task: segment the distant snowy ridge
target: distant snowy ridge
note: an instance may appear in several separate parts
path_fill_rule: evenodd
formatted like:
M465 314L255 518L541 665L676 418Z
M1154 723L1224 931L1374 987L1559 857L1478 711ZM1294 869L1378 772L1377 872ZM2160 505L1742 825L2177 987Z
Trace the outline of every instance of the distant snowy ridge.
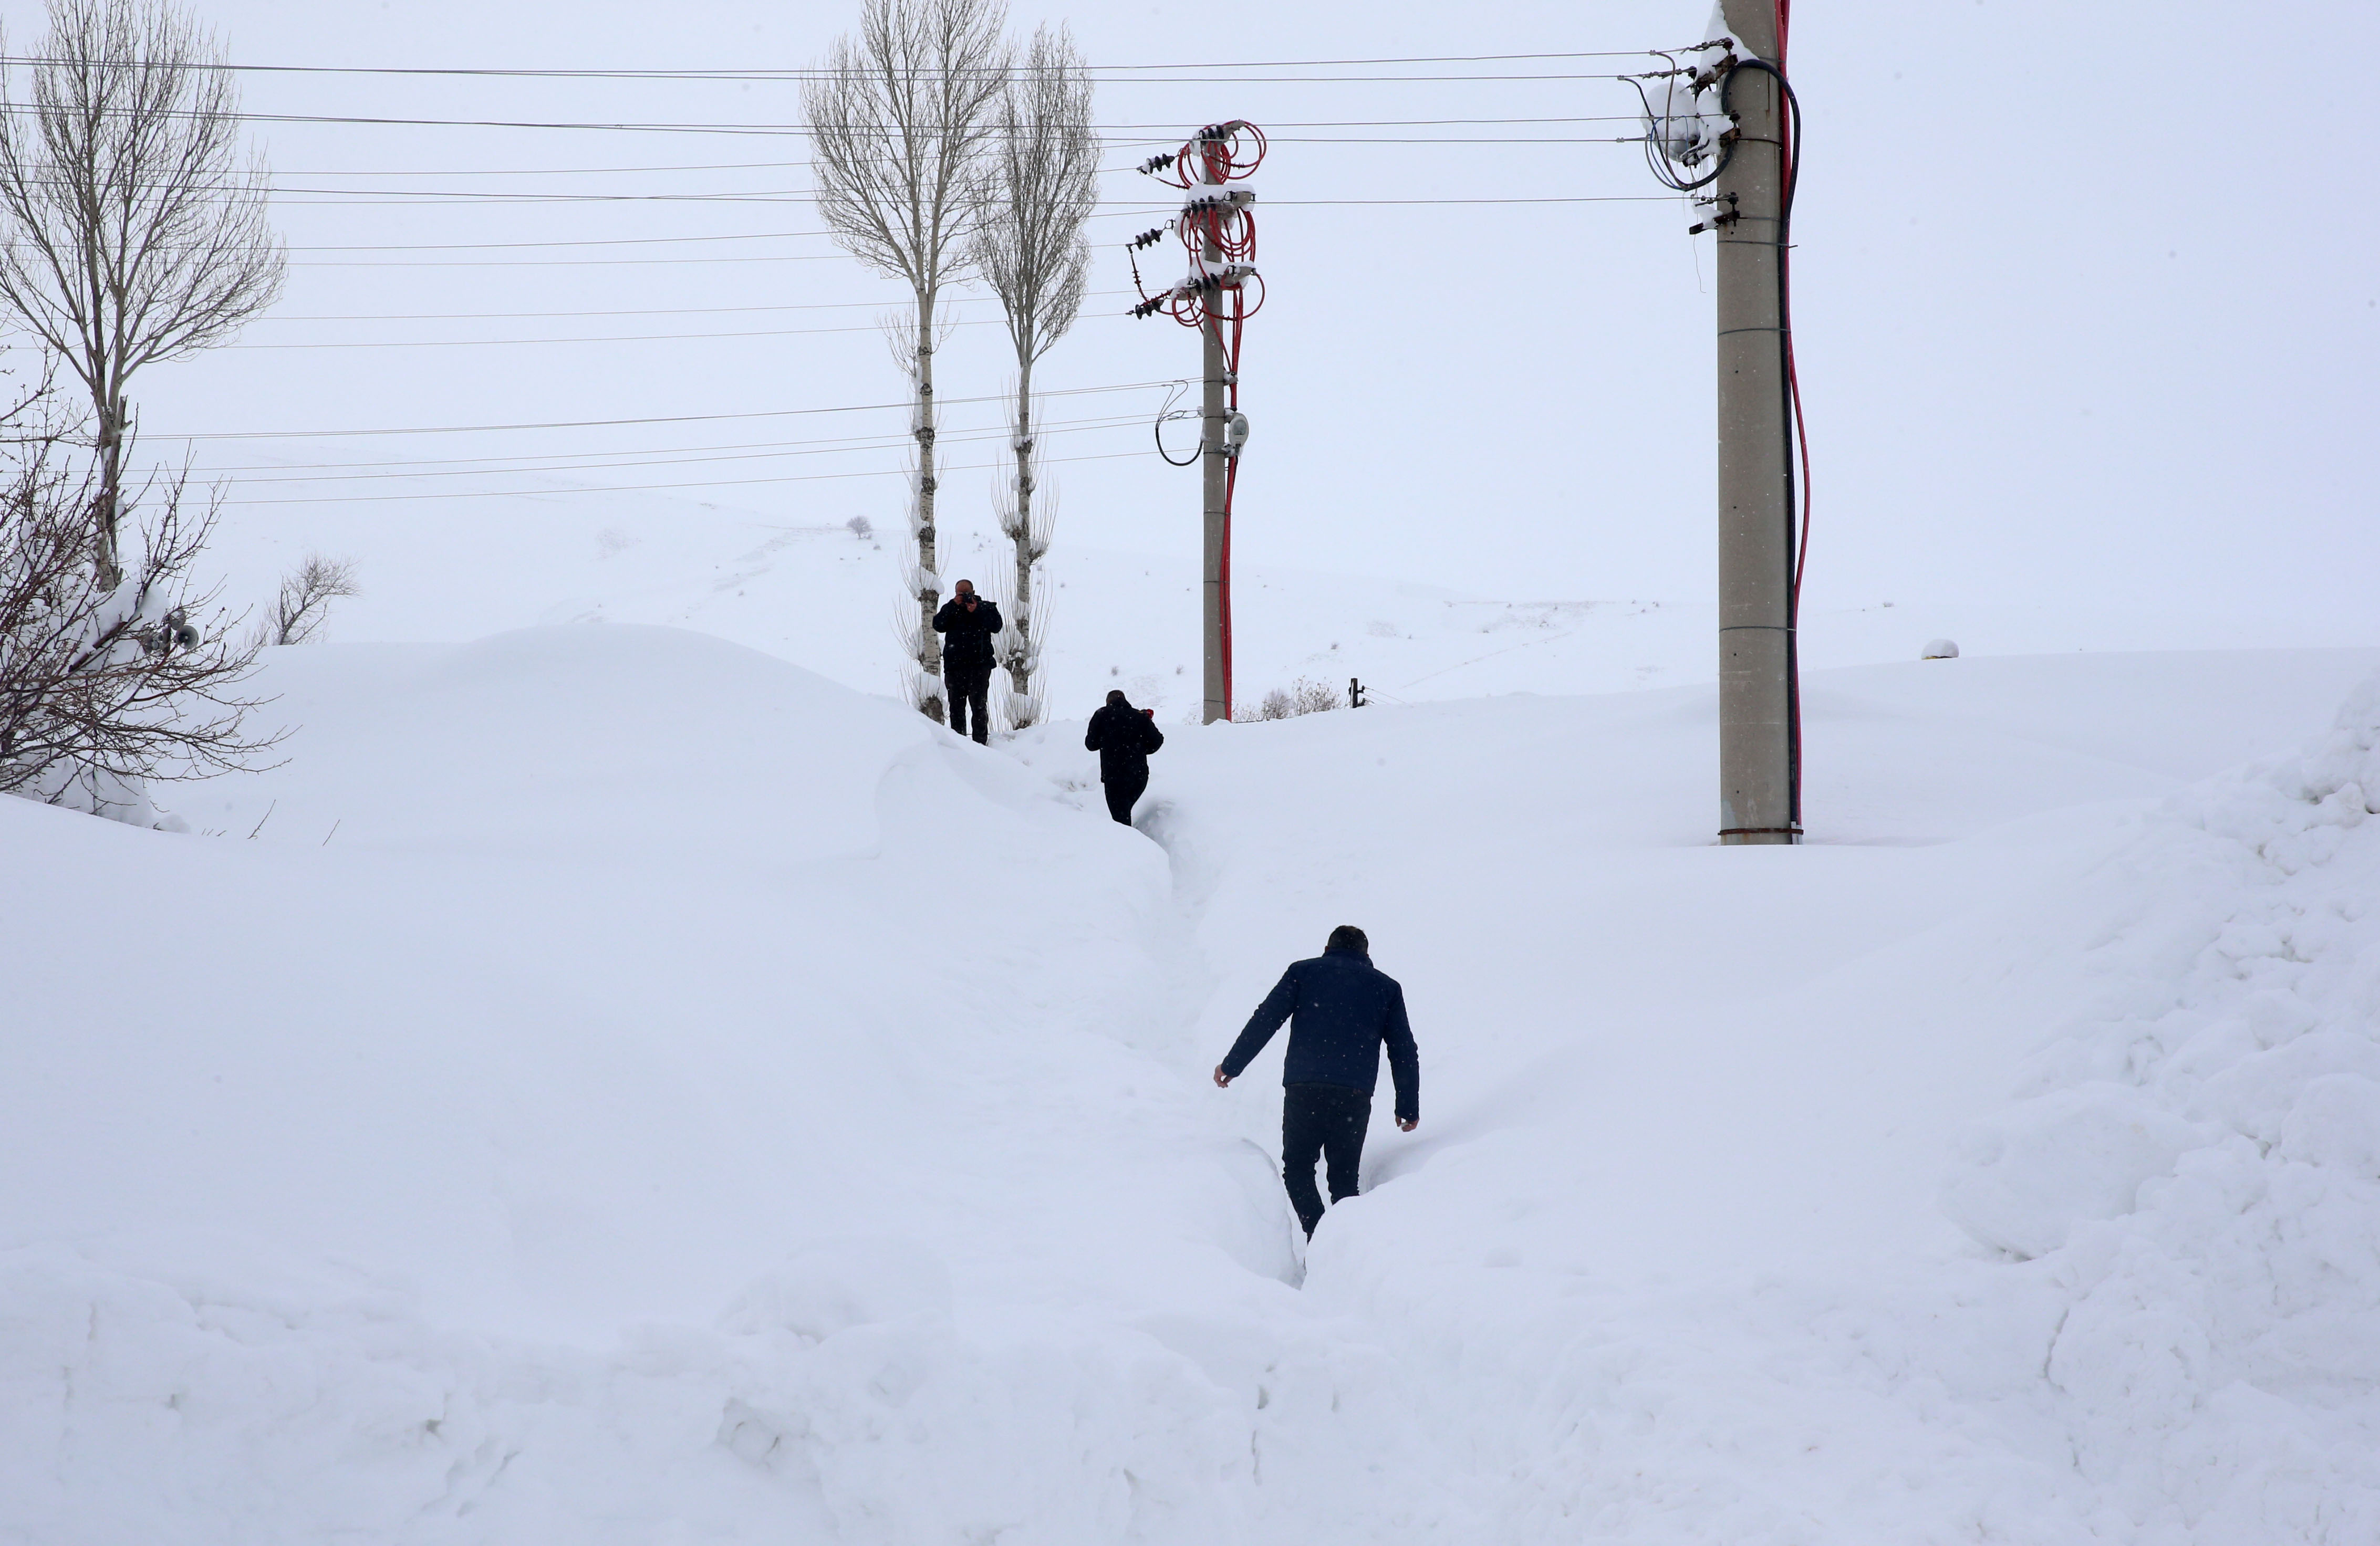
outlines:
M2173 798L2101 877L2127 898L2095 947L2107 981L2099 1004L2037 1054L2012 1106L1967 1133L1944 1200L1950 1214L1985 1244L2043 1262L2070 1301L2046 1368L2067 1407L2079 1467L2155 1540L2380 1540L2380 677L2353 693L2331 731L2300 755L2206 782Z

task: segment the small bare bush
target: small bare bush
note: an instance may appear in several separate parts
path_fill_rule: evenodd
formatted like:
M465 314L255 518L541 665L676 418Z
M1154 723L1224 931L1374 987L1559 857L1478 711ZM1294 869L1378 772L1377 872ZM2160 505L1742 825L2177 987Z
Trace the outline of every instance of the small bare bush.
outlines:
M1279 720L1335 709L1342 707L1338 694L1327 685L1300 677L1290 687L1276 687L1267 692L1253 709L1244 709L1233 716L1239 722L1257 722Z
M1300 678L1293 689L1293 702L1295 714L1302 715L1329 711L1342 707L1337 692L1322 683Z
M352 562L310 553L297 569L284 578L261 629L261 643L273 646L288 646L306 642L316 635L326 620L332 600L359 596Z
M865 515L854 515L845 523L846 528L859 540L869 540L873 535L872 522Z

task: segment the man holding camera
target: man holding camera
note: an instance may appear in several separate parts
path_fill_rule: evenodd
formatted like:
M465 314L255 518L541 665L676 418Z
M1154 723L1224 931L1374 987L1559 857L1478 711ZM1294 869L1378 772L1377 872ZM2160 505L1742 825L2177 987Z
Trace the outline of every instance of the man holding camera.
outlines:
M1226 1087L1245 1069L1286 1020L1293 1023L1284 1066L1282 1161L1285 1187L1306 1235L1310 1238L1325 1210L1315 1183L1316 1163L1327 1154L1330 1198L1334 1202L1357 1194L1360 1166L1383 1045L1391 1067L1398 1129L1411 1132L1418 1124L1418 1058L1400 984L1373 967L1364 930L1344 924L1332 930L1322 956L1293 963L1256 1011L1212 1077L1218 1087Z
M941 653L944 683L949 706L950 728L963 735L969 733L969 709L973 716L972 739L980 744L988 741L988 691L996 658L994 640L1003 624L996 603L978 598L970 580L957 580L953 596L935 615L932 627L945 636Z

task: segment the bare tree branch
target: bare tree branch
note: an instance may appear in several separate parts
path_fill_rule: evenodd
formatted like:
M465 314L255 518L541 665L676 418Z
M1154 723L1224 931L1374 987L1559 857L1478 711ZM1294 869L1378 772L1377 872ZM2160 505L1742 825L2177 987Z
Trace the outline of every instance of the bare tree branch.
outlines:
M91 568L96 471L72 468L45 389L36 389L0 423L0 791L114 815L145 808L144 785L151 780L200 778L255 765L279 738L253 738L244 731L244 717L260 702L244 693L259 646L233 642L238 621L216 612L201 622L215 597L192 593L188 574L215 522L212 507L194 515L184 508L185 484L179 476L153 483L140 501L152 506L128 574L116 586L103 586Z
M49 33L39 59L0 76L0 306L68 366L91 400L98 451L94 557L103 588L120 579L118 531L128 414L124 393L140 368L221 344L279 296L285 256L265 216L269 177L261 158L242 156L237 89L213 39L164 0L48 0Z
M315 635L326 620L332 600L358 596L361 592L354 578L354 565L350 561L334 560L317 553L307 555L298 567L285 577L261 625L259 639L267 646L289 646L306 642Z
M1007 326L1020 366L1038 359L1070 329L1078 315L1087 284L1089 253L1082 227L1096 207L1099 145L1092 125L1093 84L1066 29L1038 28L1017 69L1010 74L998 104L990 147L971 184L970 260L1003 304Z

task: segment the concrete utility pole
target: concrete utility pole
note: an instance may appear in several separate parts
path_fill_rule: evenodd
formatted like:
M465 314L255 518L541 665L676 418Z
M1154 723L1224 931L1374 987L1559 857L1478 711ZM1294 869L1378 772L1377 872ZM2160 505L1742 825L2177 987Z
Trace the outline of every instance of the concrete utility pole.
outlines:
M1202 421L1203 543L1204 562L1203 602L1204 699L1201 723L1212 723L1229 717L1231 659L1224 624L1224 563L1229 515L1227 430L1227 356L1222 336L1221 293L1217 290L1201 330L1204 383ZM1208 272L1220 272L1223 255L1211 230L1201 250Z
M1791 583L1792 539L1784 349L1779 277L1783 183L1782 95L1775 78L1748 68L1735 75L1729 100L1736 119L1733 150L1716 185L1718 210L1732 212L1718 225L1717 305L1719 688L1722 844L1791 844L1797 840ZM1773 62L1779 53L1774 0L1723 0L1727 29L1742 51Z

